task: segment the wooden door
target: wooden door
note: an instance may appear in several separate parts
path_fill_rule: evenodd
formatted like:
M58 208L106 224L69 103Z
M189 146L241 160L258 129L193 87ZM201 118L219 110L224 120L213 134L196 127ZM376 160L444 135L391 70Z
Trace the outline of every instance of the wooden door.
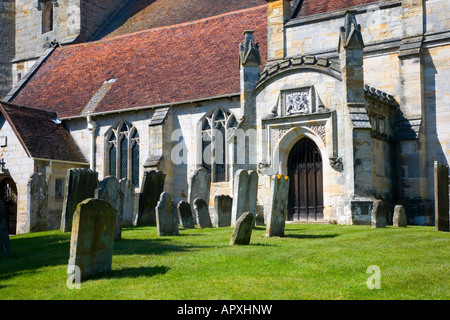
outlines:
M290 186L288 202L288 220L293 221L323 221L323 183L322 160L320 152L314 142L307 138L303 138L294 145L289 155L288 162L288 174L290 178Z

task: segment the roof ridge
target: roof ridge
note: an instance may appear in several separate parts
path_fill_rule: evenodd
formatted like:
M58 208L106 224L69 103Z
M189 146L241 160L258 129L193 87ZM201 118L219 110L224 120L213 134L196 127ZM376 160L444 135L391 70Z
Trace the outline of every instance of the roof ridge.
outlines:
M71 48L80 46L84 46L97 44L104 43L115 40L128 37L134 36L139 34L146 33L155 32L168 29L173 29L185 26L201 23L231 15L239 14L241 13L258 10L268 6L265 4L261 5L255 7L237 10L205 18L195 20L181 23L172 25L153 28L142 30L127 34L119 35L109 38L86 42L76 44L72 44L65 46L59 47L62 49L70 47Z

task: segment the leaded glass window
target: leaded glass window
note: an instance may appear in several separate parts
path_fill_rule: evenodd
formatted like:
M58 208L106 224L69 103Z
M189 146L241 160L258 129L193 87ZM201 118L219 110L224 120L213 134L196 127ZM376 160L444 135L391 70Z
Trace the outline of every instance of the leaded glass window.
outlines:
M232 129L236 127L237 123L236 117L228 110L218 107L212 111L209 115L205 116L201 121L202 149L202 166L211 174L213 182L220 182L228 180L228 173L226 140Z
M139 136L136 128L127 122L122 121L112 127L107 131L106 136L107 145L106 146L106 162L105 167L108 171L104 174L116 177L118 179L127 179L133 182L137 188L139 184Z

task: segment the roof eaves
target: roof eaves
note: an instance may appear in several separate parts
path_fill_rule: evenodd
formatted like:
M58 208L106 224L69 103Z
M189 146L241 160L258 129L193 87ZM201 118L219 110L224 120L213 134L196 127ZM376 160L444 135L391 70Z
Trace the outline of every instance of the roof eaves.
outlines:
M11 127L16 136L17 137L28 156L28 157L32 158L32 156L23 139L22 138L13 122L4 108L2 102L0 102L0 111L7 121Z

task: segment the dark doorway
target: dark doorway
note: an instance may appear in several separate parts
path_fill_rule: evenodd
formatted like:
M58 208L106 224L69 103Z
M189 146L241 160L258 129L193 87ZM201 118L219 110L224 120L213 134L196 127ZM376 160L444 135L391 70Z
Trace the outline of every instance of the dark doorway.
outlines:
M16 234L17 218L17 190L16 185L13 180L9 175L0 176L0 198L3 202L5 207L5 211L9 230L9 234Z
M323 221L323 183L322 160L320 152L314 142L307 138L303 138L294 145L289 155L288 162L288 174L290 178L290 185L288 203L288 220L293 221Z

